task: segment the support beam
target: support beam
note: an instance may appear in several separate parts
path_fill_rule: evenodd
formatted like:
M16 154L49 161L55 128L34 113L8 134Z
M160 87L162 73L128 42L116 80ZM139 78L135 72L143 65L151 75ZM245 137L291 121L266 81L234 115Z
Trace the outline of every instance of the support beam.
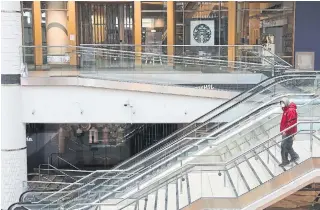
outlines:
M141 65L141 41L142 27L141 10L141 1L134 1L134 40L136 56L135 60L135 64L137 65Z
M174 44L175 46L175 8L174 1L167 1L167 44L168 46L167 51L167 55L169 56L173 56L175 53ZM172 57L169 57L168 60L168 65L172 65L173 67L173 62L174 62Z
M236 43L236 1L229 1L228 4L228 45L231 45L231 47L228 47L228 61L235 61L235 54L236 50L234 46Z
M76 5L75 1L68 1L68 6L67 4L68 12L68 22L67 27L69 43L70 46L74 46L68 51L71 52L70 57L70 65L72 65L76 66L77 64L77 59L75 46L77 45L77 41L76 39L77 35L76 26Z
M260 3L249 3L249 45L254 45L258 44L256 40L260 39L260 19L258 16L260 13Z
M33 37L35 49L34 50L34 62L35 66L41 66L43 63L42 44L42 37L41 18L41 2L39 1L34 1L33 4L32 8L33 18Z

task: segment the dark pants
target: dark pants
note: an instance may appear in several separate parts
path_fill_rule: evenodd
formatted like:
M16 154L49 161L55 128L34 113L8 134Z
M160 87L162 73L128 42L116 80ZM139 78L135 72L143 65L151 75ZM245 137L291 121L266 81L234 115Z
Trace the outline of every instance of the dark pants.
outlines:
M283 140L281 144L281 152L282 162L289 162L288 158L288 154L290 154L291 160L298 158L299 156L293 149L293 136L288 137L284 136L283 135Z

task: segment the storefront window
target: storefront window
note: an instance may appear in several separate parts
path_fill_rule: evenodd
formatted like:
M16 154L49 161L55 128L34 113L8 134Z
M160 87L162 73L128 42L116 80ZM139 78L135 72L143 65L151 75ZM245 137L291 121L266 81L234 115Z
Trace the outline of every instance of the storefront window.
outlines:
M22 4L22 12L23 20L22 18L23 34L22 32L23 38L23 45L26 46L32 46L34 45L33 38L33 17L32 8L33 2L31 1L23 1ZM34 55L33 57L34 48L23 48L24 52L24 62L28 64L32 64L34 61Z
M237 44L256 45L265 45L267 40L266 37L271 38L272 42L269 50L283 59L292 64L293 58L293 48L294 6L294 2L237 2Z
M58 168L72 168L71 164L81 169L106 169L111 168L140 152L174 132L178 129L179 124L26 124L26 134L28 162L28 170L32 172L34 168L38 168L40 164L48 163ZM62 161L57 156L66 160Z
M69 44L67 25L68 20L67 15L67 2L61 1L52 1L48 2L41 2L41 19L42 41L42 46L48 46L42 49L43 55L43 64L47 64L49 62L53 61L58 60L65 55L66 48L58 47L56 46L68 46Z
M133 6L132 2L121 3L117 2L77 2L78 18L78 36L79 44L94 44L98 45L119 44L133 44Z
M179 55L198 56L200 55L212 58L218 58L222 59L227 58L227 51L225 51L216 45L228 45L228 2L175 2L176 12L176 45L183 45L186 47L177 47L175 52ZM201 51L197 48L201 45Z
M150 45L147 47L143 47L142 50L146 52L155 53L166 54L166 48L161 48L161 45L166 45L167 41L167 7L166 2L142 2L142 14L141 12L142 18L142 45Z

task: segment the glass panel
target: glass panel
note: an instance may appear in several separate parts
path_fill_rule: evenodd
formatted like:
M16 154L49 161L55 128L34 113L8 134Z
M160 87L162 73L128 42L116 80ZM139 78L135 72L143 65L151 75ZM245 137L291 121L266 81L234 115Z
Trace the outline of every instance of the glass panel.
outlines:
M32 172L34 168L38 168L40 164L50 164L57 168L74 169L73 165L81 169L108 169L136 154L170 134L178 128L179 124L63 124L59 125L53 124L27 124L26 132L27 136L28 166L29 172ZM61 158L67 161L60 160Z
M33 46L34 42L33 37L33 15L32 8L33 2L31 1L25 1L23 2L22 3L22 12L23 16L22 20L23 32L22 30L23 38L23 45L26 46ZM25 63L29 64L33 64L34 62L33 56L34 50L34 48L23 48L24 60Z
M253 45L255 44L264 45L266 49L280 57L286 57L285 60L292 64L293 60L292 58L293 54L293 32L294 20L293 2L262 2L258 3L246 2L237 2L237 44L246 44Z
M142 16L142 44L145 45L155 45L153 46L162 45L166 45L167 35L167 15L166 10L164 11L159 10L152 12L145 12L146 10L141 14ZM162 54L166 54L166 49L159 48L155 47L147 47L142 49L144 52ZM147 5L149 6L149 5L150 1ZM154 6L155 5L151 4L150 5ZM162 1L162 5L163 7L163 3Z
M133 44L133 5L131 2L125 3L101 2L77 2L78 12L78 24L79 44L121 44Z
M142 2L141 5L142 12L144 12L150 10L162 10L166 11L167 6L167 2L161 2L151 1L149 2Z
M202 48L201 50L197 49L193 52L189 52L189 49L182 49L176 50L176 55L192 55L210 57L212 53L216 55L218 52L211 52L207 47L215 45L224 45L228 44L228 3L226 2L175 2L177 10L176 13L176 44L186 45L201 46ZM196 29L194 28L201 25L203 28ZM202 37L201 33L205 33L206 37L200 38ZM202 42L206 42L205 46Z

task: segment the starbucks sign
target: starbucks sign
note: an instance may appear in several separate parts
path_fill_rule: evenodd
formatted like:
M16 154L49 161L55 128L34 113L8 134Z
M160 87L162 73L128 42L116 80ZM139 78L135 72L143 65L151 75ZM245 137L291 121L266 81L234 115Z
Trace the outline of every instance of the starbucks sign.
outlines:
M196 20L190 22L190 40L191 38L190 43L191 45L206 46L210 46L214 45L214 21L212 20Z

